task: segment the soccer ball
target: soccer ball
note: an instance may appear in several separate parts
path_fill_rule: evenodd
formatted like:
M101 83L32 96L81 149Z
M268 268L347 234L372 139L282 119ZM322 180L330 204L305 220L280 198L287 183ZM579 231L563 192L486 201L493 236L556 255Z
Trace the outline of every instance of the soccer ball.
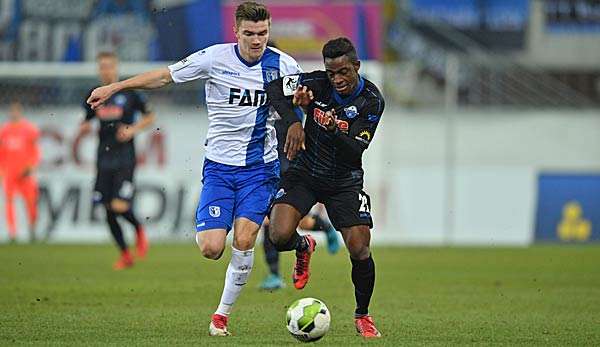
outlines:
M321 339L329 329L330 322L331 318L329 310L323 302L317 299L311 298L303 298L296 301L288 308L286 318L287 324L287 328L291 335L303 342L312 342Z

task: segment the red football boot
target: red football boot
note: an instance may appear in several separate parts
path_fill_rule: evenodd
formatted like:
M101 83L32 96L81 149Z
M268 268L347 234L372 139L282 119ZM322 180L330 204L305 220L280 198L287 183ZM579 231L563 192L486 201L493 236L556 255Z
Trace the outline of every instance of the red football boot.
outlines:
M310 271L309 267L311 255L315 250L316 242L311 235L305 235L306 239L309 245L308 249L303 252L296 252L296 262L292 278L295 288L299 290L305 287L309 279L310 275Z
M216 313L212 315L211 322L209 326L209 335L212 336L229 336L230 334L227 329L227 327L228 317L223 315L217 314Z
M357 332L361 335L366 338L377 338L381 337L381 333L377 329L374 324L372 317L370 315L366 315L356 318L355 319L355 324Z
M134 265L134 261L132 256L128 250L127 250L123 252L122 253L119 259L114 263L113 268L115 270L122 270L133 266Z

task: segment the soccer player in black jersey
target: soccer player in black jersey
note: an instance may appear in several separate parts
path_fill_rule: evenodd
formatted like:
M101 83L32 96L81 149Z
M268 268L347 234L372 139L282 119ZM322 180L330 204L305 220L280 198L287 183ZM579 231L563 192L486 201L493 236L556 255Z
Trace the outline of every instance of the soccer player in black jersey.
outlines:
M139 259L144 257L148 249L148 241L143 227L133 213L132 205L134 193L134 186L133 182L136 159L134 143L133 139L135 135L152 124L155 117L142 96L134 91L123 91L113 95L102 107L94 110L84 101L84 106L86 113L85 119L80 126L80 136L91 131L91 122L95 117L100 123L98 132L99 140L97 152L97 176L94 190L94 202L104 204L106 211L106 219L113 237L121 252L121 256L114 265L114 269L119 270L132 266L134 261L123 236L122 229L117 219L119 215L133 225L136 231L136 255ZM102 52L97 57L99 78L104 86L109 84L118 81L118 57L112 52ZM143 116L138 120L138 112Z
M264 233L263 238L263 246L265 254L265 259L268 265L269 273L265 279L261 283L260 288L266 290L276 290L285 286L280 275L279 268L279 253L269 238L269 220L265 219L263 226ZM337 232L329 220L325 217L321 215L322 205L314 209L300 221L298 228L309 231L322 231L326 233L328 251L332 254L336 254L340 247ZM284 152L284 146L286 139L288 123L282 120L275 122L276 133L278 142L277 147L279 156L281 177L286 172L289 166L289 161ZM274 46L271 42L269 46Z
M323 202L335 228L340 231L350 254L356 303L355 318L356 329L364 337L381 337L367 311L375 283L375 267L369 246L372 226L370 199L363 189L362 155L372 140L384 108L384 100L376 86L359 75L358 71L360 67L355 48L347 38L337 38L326 43L322 51L326 70L287 76L272 82L266 90L272 106L290 125L285 146L287 156L293 159L288 170L282 178L270 216L270 239L279 251L296 251L297 259L293 276L296 288L302 289L308 280L310 257L315 248L315 242L310 235L300 236L296 231L297 224L316 202ZM297 116L297 105L303 108L307 115L304 130Z

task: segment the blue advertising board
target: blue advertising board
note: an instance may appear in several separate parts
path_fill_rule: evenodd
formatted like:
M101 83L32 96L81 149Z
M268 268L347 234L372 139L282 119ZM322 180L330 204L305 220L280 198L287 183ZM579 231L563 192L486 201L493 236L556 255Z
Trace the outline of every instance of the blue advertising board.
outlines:
M600 240L600 174L541 173L538 178L538 192L535 233L535 240L545 242L566 242L573 243Z

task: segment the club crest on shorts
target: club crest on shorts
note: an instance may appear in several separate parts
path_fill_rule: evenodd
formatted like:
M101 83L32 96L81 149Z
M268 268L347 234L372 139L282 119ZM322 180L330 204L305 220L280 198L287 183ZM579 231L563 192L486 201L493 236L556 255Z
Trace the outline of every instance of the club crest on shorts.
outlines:
M280 198L284 195L285 195L285 191L284 188L280 188L282 189L279 189L275 196L275 199L279 199Z
M219 217L221 213L220 208L219 206L209 206L209 212L210 216L215 218Z

